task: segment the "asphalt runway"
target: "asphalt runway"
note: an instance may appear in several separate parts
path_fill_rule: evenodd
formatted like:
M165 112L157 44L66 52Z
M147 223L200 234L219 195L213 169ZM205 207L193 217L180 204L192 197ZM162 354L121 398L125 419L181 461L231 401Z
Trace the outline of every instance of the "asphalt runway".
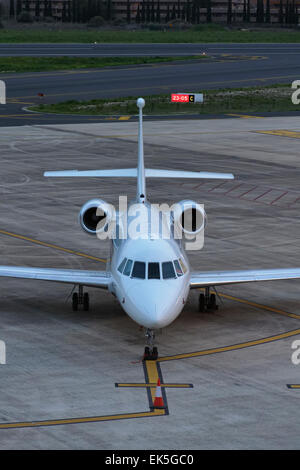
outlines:
M144 346L143 331L124 313L110 293L90 288L91 311L72 312L70 301L71 287L39 281L6 279L1 280L0 339L6 342L7 365L1 365L0 449L7 449L256 449L299 449L299 400L300 368L291 362L292 344L300 335L299 280L247 284L220 288L219 311L201 314L197 310L199 291L192 291L181 315L173 324L158 333L159 360L142 364L141 357ZM232 181L146 181L151 202L173 202L188 198L204 204L208 217L204 248L189 255L193 268L199 270L292 267L300 265L299 117L189 121L150 121L144 123L145 165L157 168L234 172L236 179ZM135 166L137 155L137 123L129 121L97 124L1 127L1 169L0 242L2 264L93 269L104 269L109 245L82 232L77 221L78 210L89 198L100 197L116 205L120 194L134 196L135 186L133 180L89 179L44 179L44 170L79 169L103 169ZM152 412L151 408L157 377L162 379L166 409Z
M120 43L84 44L80 43L70 44L25 44L10 44L0 43L0 57L11 56L71 56L86 57L125 56L159 56L164 55L171 56L200 54L204 51L210 54L221 54L226 53L258 55L299 55L300 49L300 44L291 43L287 44L281 43L277 44L269 43L174 43L150 43L152 44Z
M67 116L35 115L29 114L23 109L31 104L43 102L50 103L68 100L86 100L96 98L107 98L127 96L139 96L163 93L200 91L204 89L209 89L265 85L277 83L289 83L300 78L300 45L296 44L161 44L144 45L128 44L80 45L73 44L41 45L2 45L0 47L0 54L15 55L75 55L87 56L94 55L166 55L195 54L205 52L212 56L210 60L203 59L193 63L187 61L159 64L134 66L110 67L99 69L33 73L2 73L0 78L6 82L7 90L7 105L0 105L0 126L34 124L81 122L97 122L103 119L91 116ZM44 94L43 98L39 98L38 93Z

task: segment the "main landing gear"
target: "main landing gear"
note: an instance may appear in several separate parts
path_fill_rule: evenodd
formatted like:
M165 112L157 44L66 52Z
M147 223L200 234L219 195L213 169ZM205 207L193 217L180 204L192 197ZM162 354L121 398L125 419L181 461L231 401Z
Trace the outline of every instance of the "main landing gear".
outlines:
M199 296L199 312L212 311L218 310L218 306L216 302L216 294L214 293L210 294L210 287L205 287L205 293L201 293Z
M78 306L82 304L84 312L89 310L89 296L88 292L84 292L83 290L83 286L79 284L78 293L74 292L72 296L72 307L73 311L78 311Z
M157 360L158 356L158 351L157 347L154 346L155 336L154 330L150 329L147 329L145 335L147 339L147 346L145 347L143 360Z

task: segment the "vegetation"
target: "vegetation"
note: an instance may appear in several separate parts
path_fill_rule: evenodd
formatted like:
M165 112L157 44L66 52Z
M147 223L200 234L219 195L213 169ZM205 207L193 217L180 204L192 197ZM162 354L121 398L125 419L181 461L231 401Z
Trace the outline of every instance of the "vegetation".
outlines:
M49 28L45 27L43 29L35 28L35 24L27 29L0 29L0 43L87 43L91 44L98 43L165 43L215 43L219 42L232 43L300 43L300 31L291 31L279 30L275 31L239 30L227 30L224 26L212 24L206 25L196 25L192 28L188 30L181 30L171 23L160 30L137 30L133 31L115 30L100 30L95 28L81 29L61 29L51 25Z
M145 0L139 4L137 9L133 10L130 0L126 0L126 14L123 19L128 23L146 24L153 23L164 24L175 20L195 24L203 23L203 9L205 13L205 19L208 24L212 22L214 14L212 0L188 0L183 2L179 0L174 0L168 4L167 9L161 7L160 0ZM112 0L67 0L63 2L63 8L60 14L52 8L52 0L35 0L34 18L38 21L42 18L54 18L62 22L87 23L96 17L100 17L107 22L114 20L115 14ZM279 0L277 4L272 4L272 13L271 11L270 0L257 0L254 6L250 0L244 0L243 11L237 10L234 0L227 0L227 24L242 22L271 23L273 14L280 24L297 25L299 21L297 0ZM15 9L18 19L25 12L32 15L30 0L10 0L9 12L10 18L15 18Z
M292 104L291 97L291 89L290 85L272 85L272 86L211 90L202 91L204 94L204 104L184 103L170 103L170 95L154 95L145 97L146 105L144 110L146 115L185 114L232 114L237 113L246 114L285 111L299 111L300 107ZM92 115L137 115L136 97L127 97L108 100L102 99L98 99L87 101L68 101L55 104L43 105L43 104L29 108L40 112L69 114Z

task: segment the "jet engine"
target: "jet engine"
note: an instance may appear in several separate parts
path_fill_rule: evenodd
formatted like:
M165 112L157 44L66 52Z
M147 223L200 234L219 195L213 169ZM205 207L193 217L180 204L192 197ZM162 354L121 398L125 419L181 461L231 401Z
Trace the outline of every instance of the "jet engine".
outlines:
M206 213L203 206L191 200L183 200L175 205L174 216L174 225L186 235L195 235L202 231L205 227L207 222L207 218Z
M113 217L113 209L111 205L104 201L100 199L92 199L85 203L82 207L79 214L79 222L82 228L88 233L94 235L106 231L108 226L111 221Z

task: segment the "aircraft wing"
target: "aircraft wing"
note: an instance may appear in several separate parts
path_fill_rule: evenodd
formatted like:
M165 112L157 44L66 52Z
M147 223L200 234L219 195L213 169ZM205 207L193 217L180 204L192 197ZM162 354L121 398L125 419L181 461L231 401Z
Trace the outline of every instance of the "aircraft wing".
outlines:
M8 277L28 279L43 280L63 283L76 284L87 286L107 288L112 279L109 273L105 271L92 271L82 270L64 269L46 268L24 267L4 266L0 266L0 277Z
M197 288L201 287L243 283L251 282L296 279L300 279L300 268L289 268L285 269L267 269L251 270L229 271L219 271L197 272L191 272L190 284L191 288Z

